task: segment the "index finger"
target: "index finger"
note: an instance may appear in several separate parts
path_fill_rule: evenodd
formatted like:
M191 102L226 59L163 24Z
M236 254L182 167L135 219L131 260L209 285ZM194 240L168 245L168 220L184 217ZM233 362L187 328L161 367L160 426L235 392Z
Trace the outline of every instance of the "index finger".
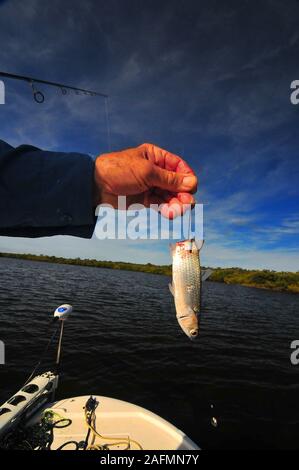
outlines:
M152 144L144 144L140 146L143 147L145 151L147 159L151 161L161 168L171 171L187 174L195 174L191 167L187 163L187 162L180 157L163 149Z

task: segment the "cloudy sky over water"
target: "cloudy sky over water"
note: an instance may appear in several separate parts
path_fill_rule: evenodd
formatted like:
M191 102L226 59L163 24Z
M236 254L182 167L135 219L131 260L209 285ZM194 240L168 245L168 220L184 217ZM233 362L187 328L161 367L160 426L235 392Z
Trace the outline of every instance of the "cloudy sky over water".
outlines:
M295 0L206 1L137 1L133 0L83 1L0 0L0 70L91 88L110 95L111 146L113 150L137 145L147 140L184 156L197 172L200 182L197 199L204 204L205 247L202 253L204 264L215 266L236 266L291 270L299 270L298 242L299 238L299 105L295 106L290 103L290 83L299 78L299 2ZM14 145L29 143L47 149L88 153L95 155L108 150L103 99L71 95L62 96L57 90L41 87L46 96L45 104L39 106L33 101L29 86L25 83L6 80L6 104L0 107L0 138ZM71 237L60 237L30 240L1 237L0 251L54 254L60 256L120 260L138 262L169 263L168 242L146 241L141 242L82 240Z

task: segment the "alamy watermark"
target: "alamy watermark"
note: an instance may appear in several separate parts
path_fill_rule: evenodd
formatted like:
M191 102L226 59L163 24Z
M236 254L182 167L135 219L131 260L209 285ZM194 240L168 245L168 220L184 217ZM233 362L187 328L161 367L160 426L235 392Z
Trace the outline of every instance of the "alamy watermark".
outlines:
M290 87L292 91L290 96L290 100L293 105L298 105L299 103L299 80L294 80L293 82L292 80Z
M126 196L119 196L117 210L108 204L98 206L96 214L98 217L95 229L94 236L101 240L109 239L112 240L170 240L196 238L197 239L203 239L203 204L196 204L191 212L191 204L178 205L180 204L171 204L171 210L178 214L184 214L171 219L159 215L161 211L163 215L163 205L153 204L148 207L146 207L141 204L133 204L128 207L126 201Z
M4 365L5 363L5 346L4 342L0 340L0 365Z
M0 80L0 104L5 104L5 87L4 82Z
M290 356L290 360L293 366L294 365L299 365L299 340L295 340L291 342L290 347L290 348L294 350L291 354Z

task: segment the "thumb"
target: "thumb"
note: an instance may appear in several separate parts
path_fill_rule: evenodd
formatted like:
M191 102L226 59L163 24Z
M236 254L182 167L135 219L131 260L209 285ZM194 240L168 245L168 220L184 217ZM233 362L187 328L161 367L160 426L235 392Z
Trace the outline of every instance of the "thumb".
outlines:
M193 174L185 174L171 171L163 169L157 166L153 166L153 167L150 179L151 179L151 184L156 187L172 192L196 192L197 186L197 177Z

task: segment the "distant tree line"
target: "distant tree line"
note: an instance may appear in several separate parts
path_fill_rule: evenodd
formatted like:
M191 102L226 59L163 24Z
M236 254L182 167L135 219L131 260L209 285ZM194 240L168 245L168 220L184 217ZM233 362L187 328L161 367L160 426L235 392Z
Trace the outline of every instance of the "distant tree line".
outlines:
M92 267L123 270L136 271L156 274L171 275L171 266L169 265L162 266L154 265L150 263L146 264L142 264L123 262L101 261L96 260L92 259L70 258L66 258L53 256L41 255L26 254L4 253L0 253L0 257L20 259L34 261L47 262L59 264L76 265Z
M267 270L248 270L234 267L225 269L221 268L214 269L212 274L210 280L217 282L222 282L228 284L240 284L245 286L269 289L281 291L286 291L295 293L299 293L299 272L294 273L292 272L279 272Z
M228 284L239 284L244 286L268 289L280 291L285 291L295 293L299 293L299 270L295 273L291 272L279 272L267 270L248 270L236 267L228 268L213 268L213 272L208 281L220 282ZM154 265L150 263L146 264L106 261L100 261L92 259L70 258L66 258L51 256L26 254L4 253L0 253L0 257L22 259L33 261L47 262L60 264L77 265L91 267L113 269L133 271L171 276L172 270L171 265Z

